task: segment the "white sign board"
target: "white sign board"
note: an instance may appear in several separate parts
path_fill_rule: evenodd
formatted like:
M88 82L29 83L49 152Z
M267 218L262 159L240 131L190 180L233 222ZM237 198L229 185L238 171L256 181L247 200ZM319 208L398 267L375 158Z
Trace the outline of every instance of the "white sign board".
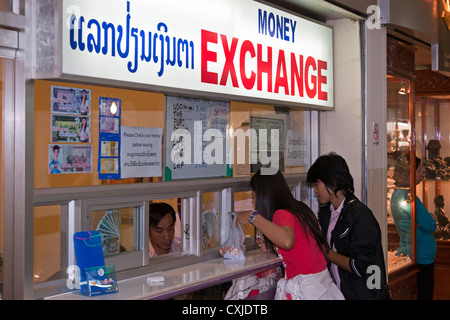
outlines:
M333 108L333 33L332 28L251 0L129 0L63 0L62 73L68 75L82 76L131 82L149 85L162 90L166 88L199 93L212 93L230 97L243 97L254 100L285 102L291 105L304 104L329 108Z
M120 158L121 166L121 178L152 177L162 177L162 128L128 127L121 126L121 154Z

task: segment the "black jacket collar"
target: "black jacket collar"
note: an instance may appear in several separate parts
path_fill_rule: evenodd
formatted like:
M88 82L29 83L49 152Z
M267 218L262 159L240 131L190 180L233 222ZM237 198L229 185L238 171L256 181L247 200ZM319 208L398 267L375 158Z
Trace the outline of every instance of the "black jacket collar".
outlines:
M322 227L322 232L325 237L326 237L327 232L331 216L330 202L326 203L328 204L321 205L319 212L319 218L320 224ZM357 197L352 193L351 193L346 196L344 200L344 204L339 218L338 221L342 219L345 215L350 206L347 205L357 200Z

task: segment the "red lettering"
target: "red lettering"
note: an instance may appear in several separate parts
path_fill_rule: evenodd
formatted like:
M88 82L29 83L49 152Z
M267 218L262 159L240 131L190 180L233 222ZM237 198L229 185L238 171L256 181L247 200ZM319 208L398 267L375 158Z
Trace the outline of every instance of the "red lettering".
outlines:
M327 70L327 63L326 61L318 60L318 99L321 100L325 100L325 102L328 98L327 92L322 91L322 84L327 84L327 77L323 75L322 74L322 70Z
M279 93L279 86L284 87L286 96L287 95L289 95L289 87L287 77L287 72L285 58L284 50L280 50L279 53L277 65L277 69L275 81L275 93ZM283 75L280 74L282 73Z
M310 79L309 74L311 66L314 71L316 70L316 63L314 58L310 56L309 56L306 61L305 66L305 86L308 97L312 99L316 96L317 91L316 80L317 82L317 77L313 75L311 75L311 81L308 79ZM312 88L308 85L311 84L314 86Z
M228 43L227 39L225 35L221 35L222 42L225 56L226 59L222 75L220 82L220 85L226 85L228 74L230 74L233 86L234 87L239 87L233 60L236 52L238 41L237 37L232 39L231 48L228 47Z
M250 57L253 58L256 56L255 50L253 44L249 40L245 40L242 45L240 55L240 70L241 78L243 85L247 90L251 90L254 86L256 80L256 76L255 72L251 71L251 75L247 78L246 74L245 65L245 58L247 53L250 53Z
M272 92L272 47L267 47L267 61L263 61L262 58L262 45L258 43L257 48L257 89L258 91L262 91L262 73L267 73L267 88L268 86L267 92Z
M207 66L208 68L208 62L213 62L217 63L217 52L211 51L208 50L208 43L212 43L217 44L218 40L217 33L216 33L201 29L201 82L213 84L218 84L218 74L213 72L209 72Z
M226 35L220 35L219 41L219 34L205 30L201 30L201 82L223 86L227 86L229 77L234 88L239 88L241 81L243 87L248 90L255 90L255 82L257 91L263 91L268 93L283 94L287 96L296 96L327 101L329 96L326 90L328 82L327 76L328 66L327 61L320 60L310 56L306 58L302 55L294 52L286 54L284 50L278 50L276 71L273 67L273 48L269 46L265 47L261 44L254 44L249 40L243 41L241 46L239 39L234 37L229 42ZM219 73L208 71L208 63L211 70L218 70L218 52L219 48L218 41L222 42L223 55L225 59L219 82ZM249 61L256 62L256 71L250 67ZM267 85L262 85L267 78ZM238 71L236 64L239 60ZM286 62L286 57L291 59ZM275 79L272 78L275 71ZM237 72L240 72L240 80Z
M295 53L291 53L291 95L294 96L296 92L295 87L296 82L299 93L299 97L303 97L304 92L303 91L303 55L299 55L300 62L298 68L297 64L296 57Z

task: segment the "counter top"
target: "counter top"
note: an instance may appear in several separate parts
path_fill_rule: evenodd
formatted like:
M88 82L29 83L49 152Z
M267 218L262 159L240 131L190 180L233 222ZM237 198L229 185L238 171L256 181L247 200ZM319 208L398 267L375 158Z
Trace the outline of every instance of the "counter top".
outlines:
M51 300L133 300L156 299L169 299L184 294L229 281L236 278L270 269L281 265L281 260L276 255L268 253L263 253L258 249L246 253L246 257L245 261L236 261L219 258L203 262L169 270L118 281L118 292L116 293L102 295L91 297L84 296L75 291L45 298ZM164 277L164 282L147 283L149 277L153 279Z

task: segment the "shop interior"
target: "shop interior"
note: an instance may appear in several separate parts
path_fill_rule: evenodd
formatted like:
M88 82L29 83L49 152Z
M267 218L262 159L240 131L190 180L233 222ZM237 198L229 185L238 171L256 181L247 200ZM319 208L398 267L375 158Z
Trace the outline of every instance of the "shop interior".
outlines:
M73 241L70 236L76 230L97 230L101 233L103 251L107 265L114 265L119 279L128 278L132 273L137 276L218 257L220 246L227 234L224 226L229 222L231 211L253 210L252 194L248 185L248 179L258 164L249 160L256 155L249 135L242 145L235 136L234 151L236 155L245 155L244 161L234 158L234 162L221 167L220 175L199 184L197 179L174 178L174 170L168 175L167 160L167 138L161 139L162 161L166 168L152 177L137 177L117 178L116 165L104 165L103 161L118 153L116 144L99 142L103 127L101 101L105 97L117 99L120 110L120 127L131 127L162 128L165 136L172 120L166 113L167 97L162 94L143 91L122 89L84 84L37 80L34 85L35 96L35 166L34 253L33 273L36 297L63 292L67 267L74 264ZM300 182L309 164L309 155L312 147L309 138L311 122L310 111L231 101L229 105L226 127L245 131L261 126L279 129L281 146L278 150L281 170L286 174L293 193L297 198L311 203L309 189ZM177 250L163 256L156 256L150 235L151 204L161 202L169 204L176 212L176 220L173 227L173 242L177 244ZM58 92L71 92L83 96L87 91L90 108L82 113L67 114L61 106L50 106ZM192 295L197 298L212 294L216 298L224 298L227 287L228 280L223 285L198 292ZM286 153L284 145L287 136L296 138L301 146L295 148L299 158L296 163ZM250 250L257 249L255 243L256 233L254 227L249 224L244 227L246 248ZM51 173L55 144L61 148L57 160L62 163L59 173ZM87 118L88 136L85 140L79 139L83 116ZM214 118L207 117L205 125L210 126Z
M450 106L448 77L439 73L428 70L431 62L430 50L420 45L406 44L405 39L391 38L391 52L402 52L403 57L413 55L414 68L397 68L393 62L387 80L387 193L388 233L388 268L390 284L394 287L402 286L403 290L396 292L398 299L415 299L417 290L416 283L417 270L414 266L417 261L417 245L421 240L412 224L417 223L416 209L406 209L414 204L415 195L418 197L437 224L436 229L433 234L437 244L437 251L435 259L434 288L434 299L450 299L448 270L450 263L448 259L449 235L450 228L448 217L449 204L445 201L450 191L449 179L450 151L448 110ZM408 182L416 178L416 162L410 160L418 157L425 170L424 178L415 186ZM406 196L398 196L401 192Z

